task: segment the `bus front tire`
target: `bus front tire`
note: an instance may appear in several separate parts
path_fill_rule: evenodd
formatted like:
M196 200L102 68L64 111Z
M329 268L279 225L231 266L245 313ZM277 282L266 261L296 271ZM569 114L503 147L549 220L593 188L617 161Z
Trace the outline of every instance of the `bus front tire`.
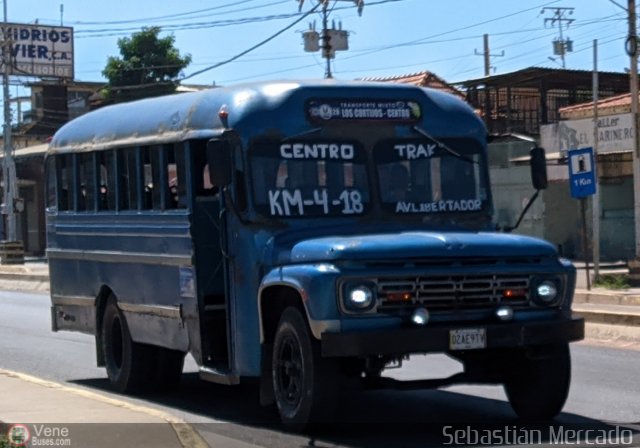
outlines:
M117 305L115 297L111 296L106 305L102 322L102 341L108 378L116 390L123 393L138 393L148 391L150 384L149 380L153 377L153 347L151 346L134 342L131 338L125 317Z
M531 421L542 421L551 420L561 412L568 396L571 378L571 366L570 353L568 344L546 347L540 350L532 356L528 356L524 352L516 354L513 360L513 366L504 385L505 392L513 409L520 418Z
M305 429L308 425L328 422L337 402L340 383L339 364L334 360L321 358L318 345L311 337L307 324L298 308L288 307L281 315L275 335L272 354L272 378L275 400L282 422L287 429L298 431Z

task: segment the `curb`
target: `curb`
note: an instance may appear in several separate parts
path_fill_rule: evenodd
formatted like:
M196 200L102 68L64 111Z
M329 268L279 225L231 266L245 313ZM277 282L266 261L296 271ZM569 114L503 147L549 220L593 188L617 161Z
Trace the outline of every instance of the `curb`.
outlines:
M15 273L0 272L0 280L17 280L26 281L45 282L49 283L49 276L41 274Z
M113 398L91 391L69 386L22 373L0 368L0 375L9 377L43 387L56 389L116 407L142 413L159 419L170 425L175 433L181 445L185 448L207 448L210 446L195 429L190 424L183 420L170 414L154 408L134 404L121 400Z
M49 280L49 276L45 275L31 274L15 274L0 272L0 289L13 291L34 292L39 292L48 293L50 289Z
M576 290L574 294L574 304L581 303L606 304L619 305L640 306L640 296L626 293L625 292L615 293L604 291L598 291Z
M37 293L44 293L48 294L50 291L48 282L33 282L17 280L0 280L0 290L12 291L14 292Z
M573 307L573 313L584 318L586 322L636 327L640 327L640 310L634 312L627 310L615 310L608 309L606 310L597 308L597 305L588 308L580 304L575 304Z

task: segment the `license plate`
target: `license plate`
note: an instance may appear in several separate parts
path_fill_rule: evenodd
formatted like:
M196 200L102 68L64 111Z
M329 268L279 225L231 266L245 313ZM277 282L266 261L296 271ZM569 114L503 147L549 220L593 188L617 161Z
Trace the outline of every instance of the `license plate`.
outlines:
M460 350L479 349L486 348L487 345L486 340L486 332L484 328L480 328L476 329L466 329L450 330L449 350Z

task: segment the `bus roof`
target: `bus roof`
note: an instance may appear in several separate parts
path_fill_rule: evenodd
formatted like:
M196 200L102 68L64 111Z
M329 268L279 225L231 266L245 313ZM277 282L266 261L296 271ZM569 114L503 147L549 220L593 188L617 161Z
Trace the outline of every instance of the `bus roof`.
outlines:
M400 100L411 99L429 104L421 106L445 110L448 117L443 123L452 123L451 112L466 123L466 134L484 132L484 126L468 105L452 95L436 90L408 85L363 81L338 81L333 79L313 81L280 81L255 83L162 96L108 106L78 117L65 125L56 133L49 147L49 153L90 151L113 147L160 144L197 138L212 138L220 135L227 129L234 129L252 116L266 114L260 119L253 120L256 127L275 117L280 106L299 93L302 99L314 98ZM279 114L282 127L298 123L300 127L309 125L303 109L299 109L295 117L289 112ZM221 108L227 109L228 120L221 118ZM272 123L271 129L279 127Z

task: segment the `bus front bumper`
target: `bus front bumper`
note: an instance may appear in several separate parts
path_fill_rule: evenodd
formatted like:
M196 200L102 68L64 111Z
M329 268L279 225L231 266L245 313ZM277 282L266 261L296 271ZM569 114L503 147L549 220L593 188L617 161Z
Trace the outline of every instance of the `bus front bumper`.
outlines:
M484 346L476 349L519 348L532 346L565 343L584 339L584 318L572 317L548 321L497 323L491 324L461 324L414 326L394 329L358 331L335 333L326 332L322 334L321 351L323 357L356 357L380 355L400 355L417 353L446 352L457 350L450 347L452 335L462 330L480 331L485 335Z

